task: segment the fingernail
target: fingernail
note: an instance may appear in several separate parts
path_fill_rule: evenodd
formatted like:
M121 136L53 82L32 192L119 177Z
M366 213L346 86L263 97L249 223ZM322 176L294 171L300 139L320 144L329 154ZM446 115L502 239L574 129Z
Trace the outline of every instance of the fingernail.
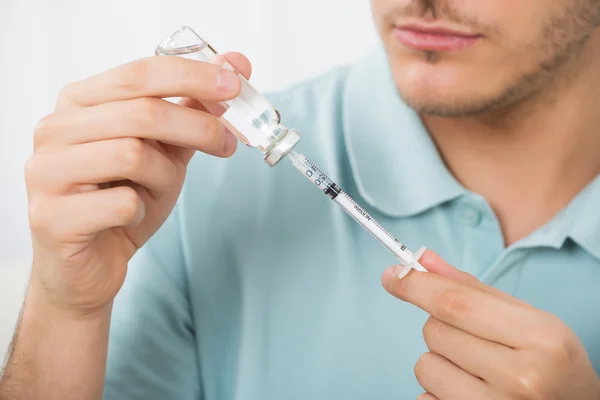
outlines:
M386 268L382 275L382 281L383 285L386 289L386 290L390 291L393 281L398 278L403 278L408 272L408 268L406 272L401 272L406 268L400 265L396 266L393 266Z
M224 62L223 67L224 68L231 71L235 71L235 69L230 63L226 62Z
M234 72L230 71L226 69L222 69L219 73L217 83L218 89L223 90L230 91L236 89L240 83L239 76Z
M387 286L392 279L394 279L395 272L396 268L393 266L386 268L382 275L382 278L385 285Z
M227 154L231 153L236 146L237 144L237 139L232 133L227 130L224 131L225 139L223 150L224 153Z
M397 265L395 269L394 274L400 279L404 278L410 271L410 268L408 268L402 265Z

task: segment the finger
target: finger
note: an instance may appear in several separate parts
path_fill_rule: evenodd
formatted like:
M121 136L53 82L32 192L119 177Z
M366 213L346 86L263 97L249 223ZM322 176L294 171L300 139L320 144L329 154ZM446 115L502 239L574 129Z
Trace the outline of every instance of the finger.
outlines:
M418 382L427 392L440 399L447 400L478 400L490 398L490 390L488 385L480 379L469 374L441 356L433 353L424 353L415 366L415 374Z
M250 61L243 55L234 51L229 53L225 53L223 56L246 80L250 79L252 72L252 67ZM207 111L206 107L202 103L196 99L189 97L183 97L179 102L180 105L191 108L201 111Z
M54 113L44 118L36 127L34 140L35 148L52 145L82 144L96 141L126 137L135 137L160 141L182 147L192 148L219 157L230 157L238 144L234 136L224 131L224 126L212 115L160 99L148 98L141 98L127 101L107 103L92 107L74 109L66 113Z
M431 316L423 328L423 334L427 347L431 352L442 356L470 374L491 383L500 383L509 382L508 372L514 370L515 350L494 342L487 341L469 334L451 326Z
M448 278L455 279L460 281L464 281L467 283L472 283L467 281L466 274L458 269L452 266L436 253L428 248L422 255L418 261L426 268L428 272L440 275L447 276Z
M401 280L393 271L389 269L383 274L382 283L388 292L398 298L413 304L425 311L436 318L464 331L481 338L503 344L512 347L519 347L525 343L530 343L530 338L523 332L535 333L539 332L540 324L535 312L528 308L504 300L473 286L437 274L413 271Z
M486 285L478 280L476 277L472 275L459 270L448 263L436 253L428 249L419 260L422 265L430 272L463 282L488 292L508 301L528 307L533 307L528 304L496 288Z
M120 186L106 189L58 197L45 197L39 196L37 200L32 201L29 208L31 229L37 236L60 242L69 242L87 240L88 236L111 228L135 226L141 222L145 215L145 207L144 203L134 188L127 186Z
M205 106L199 101L195 99L189 98L183 98L177 103L182 106L205 112L209 112ZM195 153L195 150L182 147L179 148L180 155L180 159L187 165ZM227 124L224 123L226 135L234 136L231 130L227 128ZM234 153L237 148L238 143L237 139L233 142L234 144L232 150ZM217 109L217 105L213 104L207 103L209 107L213 110ZM220 115L223 113L219 113L215 115ZM229 141L233 138L229 137Z
M162 98L177 97L189 97L212 101L222 101L235 98L241 90L241 82L238 74L216 64L201 62L180 57L168 56L153 56L128 63L98 74L87 79L69 84L61 92L56 106L57 110L69 107L88 107L108 102L125 100L143 97L158 97Z
M177 103L182 106L200 111L205 112L207 111L206 107L199 101L197 100L192 98L186 97L187 98L183 98Z
M169 189L177 179L183 166L178 166L157 149L144 141L136 138L120 138L76 145L53 147L46 151L36 153L28 163L26 172L28 187L35 191L58 195L71 193L74 188L83 184L97 184L125 180L133 181L149 189L150 193L154 198L159 197Z
M226 110L220 105L216 103L206 102L201 102L195 99L187 98L183 98L177 103L183 106L205 112L209 112L219 118L221 117ZM228 132L231 133L235 131L229 128L231 125L225 120L219 119L223 124Z
M416 400L439 400L438 398L430 393L427 393L427 392L418 396Z
M240 53L236 52L230 52L228 53L224 53L223 56L235 69L237 71L247 80L249 80L252 74L252 66L250 62L247 57Z
M244 78L249 79L252 71L251 65L248 59L240 53L227 53L224 57L226 61L228 61L231 67L235 68ZM208 100L199 99L192 103L193 107L200 110L209 112L219 118L228 110L220 103ZM221 120L229 132L234 132L235 128L226 120Z
M178 104L181 106L204 112L207 112L206 108L197 99L186 97L179 100ZM195 149L183 147L179 147L177 150L179 154L179 158L186 166L192 158L196 151ZM234 149L237 148L237 139L236 141L236 145Z

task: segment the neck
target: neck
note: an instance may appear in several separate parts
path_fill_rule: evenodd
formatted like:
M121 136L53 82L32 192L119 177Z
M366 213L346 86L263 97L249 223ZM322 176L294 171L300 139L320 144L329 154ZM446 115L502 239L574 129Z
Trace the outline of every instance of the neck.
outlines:
M600 48L600 35L596 34L590 41L580 57L561 71L561 76L544 89L527 100L513 107L474 117L448 118L427 116L423 118L449 169L466 188L485 197L496 213L504 235L506 246L514 243L546 223L572 200L600 171L600 55L596 49Z

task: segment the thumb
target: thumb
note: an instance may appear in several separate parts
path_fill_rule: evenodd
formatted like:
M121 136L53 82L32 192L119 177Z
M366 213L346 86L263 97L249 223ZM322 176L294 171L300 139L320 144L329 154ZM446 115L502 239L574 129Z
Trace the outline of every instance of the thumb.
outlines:
M448 263L440 256L431 250L427 250L419 260L422 266L426 268L431 273L443 276L460 281L494 295L507 301L529 307L532 307L530 305L496 288L486 285L480 281L474 276L468 273L462 271L454 267Z
M430 250L426 250L419 261L422 266L426 268L429 272L467 283L472 284L478 281L475 277L456 268L447 262L440 256L436 253Z

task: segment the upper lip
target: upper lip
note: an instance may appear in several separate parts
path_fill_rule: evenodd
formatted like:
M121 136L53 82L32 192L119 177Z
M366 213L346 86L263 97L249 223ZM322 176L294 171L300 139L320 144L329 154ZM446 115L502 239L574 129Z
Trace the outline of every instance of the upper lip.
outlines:
M396 25L396 28L399 29L407 30L425 33L429 34L433 34L453 36L472 37L476 37L481 35L476 33L463 31L440 25L411 24L404 24L400 25Z

